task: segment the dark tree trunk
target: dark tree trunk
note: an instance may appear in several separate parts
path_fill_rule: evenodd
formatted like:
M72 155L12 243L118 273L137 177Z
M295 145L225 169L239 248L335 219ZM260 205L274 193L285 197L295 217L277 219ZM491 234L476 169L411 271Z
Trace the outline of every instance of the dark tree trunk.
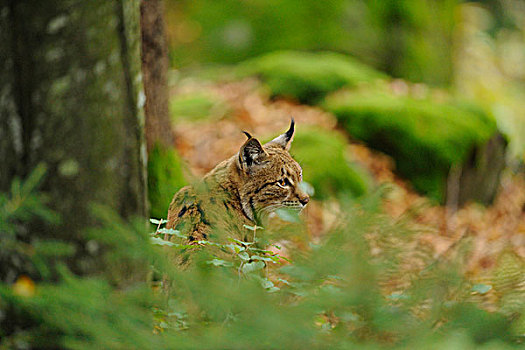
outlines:
M498 191L501 175L506 163L506 158L507 142L506 138L497 132L484 146L474 149L469 160L462 165L459 180L459 190L457 196L457 201L460 206L470 201L476 201L487 205L492 203Z
M167 50L167 43L165 33L165 25L163 17L164 8L162 0L142 0L140 5L141 19L142 55L142 68L146 101L145 105L146 123L146 139L149 154L156 143L166 147L171 148L173 144L173 135L170 126L170 122L168 96L167 73L169 64Z
M29 243L41 239L52 238L74 243L77 253L68 263L74 271L82 274L96 271L101 268L86 247L85 229L96 224L98 220L91 214L90 205L97 202L115 211L125 218L147 215L145 152L142 109L141 105L139 7L138 0L93 0L87 1L65 0L6 0L0 7L0 191L7 191L14 177L24 178L40 163L44 163L48 170L41 189L49 195L50 205L61 217L61 223L57 225L29 222L25 240ZM0 279L4 279L4 271L0 266Z

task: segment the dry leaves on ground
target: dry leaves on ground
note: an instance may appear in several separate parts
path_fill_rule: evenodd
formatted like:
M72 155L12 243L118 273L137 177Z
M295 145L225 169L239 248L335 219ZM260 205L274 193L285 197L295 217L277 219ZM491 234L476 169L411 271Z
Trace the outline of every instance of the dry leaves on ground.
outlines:
M492 206L487 208L472 203L454 212L443 206L436 205L412 190L409 184L395 175L393 159L356 142L348 145L348 157L364 166L378 183L390 183L392 188L384 200L383 207L392 218L407 220L419 232L412 248L430 246L436 258L446 258L462 239L470 239L473 248L463 271L474 279L494 267L497 258L504 251L511 251L525 260L525 179L523 174L504 173L499 194ZM230 113L212 121L183 121L175 123L176 146L194 174L201 177L219 162L235 154L246 139L241 131L245 130L258 137L267 138L280 133L287 129L291 117L296 119L298 133L305 124L332 130L337 128L334 116L318 108L281 100L271 101L256 80L215 84L183 83L175 91L196 92L204 90L223 101L230 107ZM314 203L305 211L312 237L322 235L335 219L333 203Z

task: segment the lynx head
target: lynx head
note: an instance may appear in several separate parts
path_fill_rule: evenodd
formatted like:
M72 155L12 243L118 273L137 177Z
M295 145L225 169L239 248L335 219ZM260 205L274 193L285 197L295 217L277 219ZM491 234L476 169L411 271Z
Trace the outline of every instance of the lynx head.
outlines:
M240 181L239 192L243 211L250 219L255 220L263 213L269 213L277 209L285 207L299 210L305 207L309 200L309 196L301 190L300 185L302 178L302 170L298 163L288 153L294 134L294 121L293 118L288 131L263 145L249 134L245 132L248 139L240 149L237 159L237 164L240 175Z

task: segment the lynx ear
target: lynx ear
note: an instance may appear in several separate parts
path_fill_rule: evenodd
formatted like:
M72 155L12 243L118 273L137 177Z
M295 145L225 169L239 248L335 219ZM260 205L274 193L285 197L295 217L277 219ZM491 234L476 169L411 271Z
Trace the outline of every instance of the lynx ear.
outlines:
M258 165L262 163L268 156L268 155L264 150L260 142L249 134L244 132L248 138L248 139L240 149L239 153L238 162L240 168L246 172L248 172L254 165Z
M293 139L294 133L294 129L295 123L293 118L292 117L290 126L288 130L283 134L282 134L271 141L268 143L272 143L280 145L283 149L288 150L290 149L291 143Z

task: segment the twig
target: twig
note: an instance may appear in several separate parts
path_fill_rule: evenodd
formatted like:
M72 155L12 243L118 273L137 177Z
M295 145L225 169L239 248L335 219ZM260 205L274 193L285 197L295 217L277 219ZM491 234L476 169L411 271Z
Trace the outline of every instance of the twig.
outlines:
M463 241L468 235L469 231L467 227L463 232L461 236L454 242L443 252L436 257L432 262L423 269L420 271L419 275L420 275L431 268L436 265L443 260L443 258Z

